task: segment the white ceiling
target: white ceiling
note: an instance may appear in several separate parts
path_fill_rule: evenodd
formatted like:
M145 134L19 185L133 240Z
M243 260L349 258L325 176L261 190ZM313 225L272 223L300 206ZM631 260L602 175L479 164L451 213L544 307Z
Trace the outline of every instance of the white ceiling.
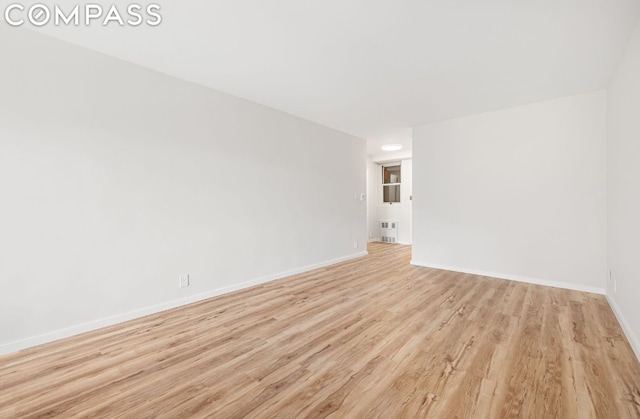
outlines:
M237 0L154 0L162 6L163 24L154 28L143 27L129 28L92 26L88 28L46 26L39 30L56 37L187 80L263 104L369 140L369 154L377 154L381 143L403 143L410 149L410 127L440 120L606 87L640 13L640 0ZM79 3L71 0L56 1L63 8ZM126 10L127 1L111 1Z

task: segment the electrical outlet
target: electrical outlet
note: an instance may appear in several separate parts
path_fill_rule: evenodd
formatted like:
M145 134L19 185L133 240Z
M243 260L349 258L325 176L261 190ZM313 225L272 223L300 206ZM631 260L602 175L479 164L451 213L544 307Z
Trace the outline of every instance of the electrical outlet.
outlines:
M354 249L357 249L358 247L358 242L356 241L354 241L353 244Z
M189 274L179 275L179 287L182 288L188 287L190 283L189 282Z

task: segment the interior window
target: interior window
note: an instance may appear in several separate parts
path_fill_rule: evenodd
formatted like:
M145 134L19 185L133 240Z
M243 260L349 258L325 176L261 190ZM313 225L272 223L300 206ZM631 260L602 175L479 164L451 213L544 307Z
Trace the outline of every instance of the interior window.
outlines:
M394 165L392 166L382 166L383 200L384 203L397 203L401 202L400 198L401 178L401 165Z

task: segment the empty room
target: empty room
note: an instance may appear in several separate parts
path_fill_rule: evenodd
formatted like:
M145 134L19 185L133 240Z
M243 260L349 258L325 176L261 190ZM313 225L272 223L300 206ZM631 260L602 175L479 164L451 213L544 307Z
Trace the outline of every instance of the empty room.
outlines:
M318 1L269 0L32 2L1 1L0 5L0 418L86 417L123 418L640 418L640 109L640 0L446 1L442 0Z

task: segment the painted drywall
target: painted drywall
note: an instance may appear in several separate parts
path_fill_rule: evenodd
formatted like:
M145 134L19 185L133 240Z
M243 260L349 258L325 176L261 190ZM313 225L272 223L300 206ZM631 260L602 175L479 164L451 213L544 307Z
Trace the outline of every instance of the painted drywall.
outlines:
M379 174L380 166L371 160L371 157L368 157L367 162L367 214L368 236L368 241L379 241L380 237L378 210L378 187L380 175Z
M607 129L608 207L607 219L608 267L611 272L611 279L607 286L608 297L638 357L640 358L640 307L638 300L640 293L640 76L640 23L630 41L625 55L608 90Z
M369 226L369 237L370 241L380 241L380 232L379 225L380 221L398 221L398 243L408 245L412 244L412 203L411 199L412 189L412 159L410 158L395 162L401 164L401 202L391 204L383 202L382 178L382 166L384 163L377 162L376 158L374 157L369 159L368 170L368 186L370 197L368 210Z
M597 91L416 127L413 133L413 206L413 264L422 265L604 293L606 278L606 157L605 133L606 91Z
M0 187L2 203L0 207L0 351L5 352L119 320L323 264L361 255L366 251L366 203L359 198L365 191L366 156L365 141L262 106L217 92L25 30L2 27L0 31ZM179 289L177 276L189 273L191 287Z
M411 145L409 142L409 145L404 147L401 151L391 151L393 152L385 151L381 151L377 154L370 154L369 158L372 162L379 163L394 161L410 160L412 157ZM368 146L369 148L371 143L375 143L375 141L367 140Z

